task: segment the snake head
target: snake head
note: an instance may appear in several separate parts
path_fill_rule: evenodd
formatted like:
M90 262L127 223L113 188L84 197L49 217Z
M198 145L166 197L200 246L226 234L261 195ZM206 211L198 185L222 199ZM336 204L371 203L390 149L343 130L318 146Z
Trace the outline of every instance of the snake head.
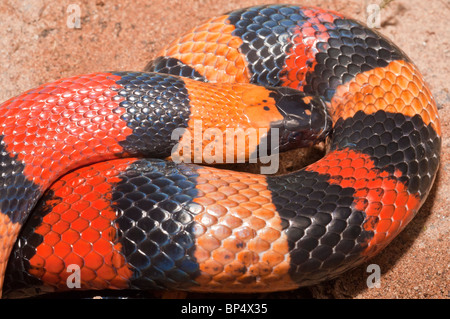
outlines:
M332 123L331 118L328 113L325 101L318 96L310 96L300 91L286 87L272 88L270 96L276 101L276 106L283 119L271 122L271 134L273 134L273 129L278 129L279 139L279 146L278 151L285 151L291 149L311 146L325 139L330 132Z

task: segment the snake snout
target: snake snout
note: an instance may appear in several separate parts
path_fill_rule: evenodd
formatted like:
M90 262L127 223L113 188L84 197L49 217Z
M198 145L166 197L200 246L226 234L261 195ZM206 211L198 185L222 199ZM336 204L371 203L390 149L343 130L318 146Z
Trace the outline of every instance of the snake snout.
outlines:
M271 127L279 129L280 145L280 151L282 151L294 148L305 147L315 144L324 139L328 134L331 128L331 120L328 114L325 102L319 96L310 96L300 91L285 87L272 89L271 97L275 100L279 112L283 115L283 119L272 123Z

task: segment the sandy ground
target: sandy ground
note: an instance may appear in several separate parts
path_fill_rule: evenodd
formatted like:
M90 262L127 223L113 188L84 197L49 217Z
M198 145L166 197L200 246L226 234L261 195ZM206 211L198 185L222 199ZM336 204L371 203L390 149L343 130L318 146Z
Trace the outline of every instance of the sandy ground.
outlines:
M98 71L121 70L142 70L148 61L168 42L207 18L241 7L279 1L233 0L178 1L168 0L139 1L99 0L95 1L3 0L0 4L0 102L43 83L67 76ZM449 274L449 249L450 165L449 156L450 144L446 138L449 134L450 108L450 94L448 85L450 49L447 19L450 14L450 0L423 1L419 0L396 0L382 10L380 31L389 37L405 51L419 67L430 86L439 106L444 138L443 143L442 162L438 178L428 199L416 218L408 226L380 255L363 265L337 279L318 286L287 292L267 294L237 295L243 298L421 298L449 298L450 279ZM381 2L374 0L330 1L291 1L296 4L313 5L338 11L362 21L366 21L366 4ZM365 269L372 263L379 265L382 273L380 288L367 289L366 281L368 274ZM71 28L73 14L77 14L79 8L81 28ZM206 295L180 294L180 297L216 297ZM162 295L169 298L176 295Z

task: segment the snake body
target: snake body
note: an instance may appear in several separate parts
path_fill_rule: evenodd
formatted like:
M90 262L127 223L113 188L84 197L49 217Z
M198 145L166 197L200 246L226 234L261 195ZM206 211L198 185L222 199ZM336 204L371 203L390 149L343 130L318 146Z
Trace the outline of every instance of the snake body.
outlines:
M43 85L4 102L0 107L1 172L0 195L0 264L4 295L11 296L66 290L71 267L79 268L81 287L71 289L177 289L208 292L254 292L288 290L334 278L380 252L412 219L427 197L438 170L441 144L441 131L436 104L418 69L398 47L375 31L338 13L317 8L291 5L270 5L241 9L210 19L171 43L141 72L101 72L71 77ZM182 153L184 163L169 161L176 143L170 138L176 127L193 134L196 120L222 131L231 127L263 129L257 137L259 144L269 139L271 128L280 128L281 150L304 146L327 139L328 150L323 158L301 170L284 175L261 175L187 163L192 158L189 152ZM233 158L248 159L257 149L244 146ZM206 144L196 145L183 134L184 145L204 149ZM212 160L205 154L200 161Z

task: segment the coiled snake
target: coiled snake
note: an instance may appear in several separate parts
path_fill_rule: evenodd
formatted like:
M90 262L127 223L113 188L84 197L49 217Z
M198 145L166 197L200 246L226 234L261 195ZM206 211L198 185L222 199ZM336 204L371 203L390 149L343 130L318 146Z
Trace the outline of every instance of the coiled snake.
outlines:
M0 256L1 278L5 278L3 294L11 297L66 289L70 267L78 267L81 289L178 289L209 292L246 292L288 290L334 278L378 253L409 223L426 199L438 171L441 142L441 130L435 102L418 69L396 45L362 24L333 11L292 5L270 5L242 9L210 19L171 43L141 72L102 72L71 77L43 85L4 102L0 107L1 172L0 195ZM193 158L189 147L203 155L199 159L208 163L230 158L247 160L261 151L250 143L242 148L231 140L223 142L223 153L204 152L209 141L196 141L195 121L201 121L200 133L205 134L209 127L225 132L227 128L255 129L257 144L265 144L276 135L280 151L306 146L328 139L328 151L323 158L301 170L285 175L260 175L186 163ZM181 163L167 160L175 151L185 160ZM184 129L179 142L170 137L177 128Z

